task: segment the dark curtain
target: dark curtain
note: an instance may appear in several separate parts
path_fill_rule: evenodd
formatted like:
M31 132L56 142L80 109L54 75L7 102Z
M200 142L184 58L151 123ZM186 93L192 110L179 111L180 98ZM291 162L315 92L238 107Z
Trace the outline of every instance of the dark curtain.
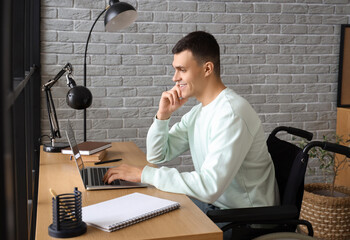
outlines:
M0 5L1 16L0 39L0 85L0 158L0 215L3 219L0 229L1 239L34 239L35 229L36 201L39 159L40 117L40 18L40 0L21 0L17 1L1 0Z

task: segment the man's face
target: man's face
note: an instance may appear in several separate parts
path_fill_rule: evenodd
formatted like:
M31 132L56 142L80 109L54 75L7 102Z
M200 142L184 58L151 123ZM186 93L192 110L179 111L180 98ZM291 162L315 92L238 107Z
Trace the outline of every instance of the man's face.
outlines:
M205 72L204 70L204 66L198 63L193 56L191 51L186 50L174 55L173 68L174 66L175 72L173 78L173 80L179 87L181 91L182 97L183 98L195 97L198 98L201 94L205 84L204 81L204 76Z

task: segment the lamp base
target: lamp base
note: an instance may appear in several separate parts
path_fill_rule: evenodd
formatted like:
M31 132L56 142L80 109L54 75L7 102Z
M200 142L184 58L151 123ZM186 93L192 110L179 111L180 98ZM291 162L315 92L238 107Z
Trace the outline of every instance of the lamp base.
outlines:
M62 152L60 151L64 148L70 147L70 145L68 143L64 142L55 142L54 146L52 146L52 143L50 143L44 144L43 149L43 151L48 152Z

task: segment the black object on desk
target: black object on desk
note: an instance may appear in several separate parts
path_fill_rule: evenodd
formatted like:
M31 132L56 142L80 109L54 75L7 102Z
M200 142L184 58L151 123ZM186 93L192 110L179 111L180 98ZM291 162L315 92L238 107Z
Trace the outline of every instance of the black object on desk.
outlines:
M120 161L123 159L111 159L113 160L109 160L97 162L94 164L97 165L107 163Z
M53 216L53 222L48 228L49 235L56 238L66 238L79 236L83 234L87 231L87 227L86 223L82 221L82 204L81 193L76 187L73 193L60 194L52 198Z
M73 75L73 68L71 64L67 63L55 77L51 79L46 83L42 86L42 90L45 91L46 97L47 109L50 125L51 132L50 137L51 142L44 144L43 149L46 152L61 152L62 149L69 147L69 144L67 143L56 142L56 138L61 138L60 130L55 108L51 92L51 89L60 78L66 73L67 85L70 89L67 94L66 101L69 106L74 109L84 109L90 106L92 102L92 95L89 89L83 86L77 86L74 80Z

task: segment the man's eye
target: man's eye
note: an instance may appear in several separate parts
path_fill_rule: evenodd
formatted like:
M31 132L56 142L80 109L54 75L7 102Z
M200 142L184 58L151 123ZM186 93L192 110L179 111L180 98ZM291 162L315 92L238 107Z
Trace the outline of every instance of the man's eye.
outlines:
M186 72L186 70L184 69L179 70L182 72Z

